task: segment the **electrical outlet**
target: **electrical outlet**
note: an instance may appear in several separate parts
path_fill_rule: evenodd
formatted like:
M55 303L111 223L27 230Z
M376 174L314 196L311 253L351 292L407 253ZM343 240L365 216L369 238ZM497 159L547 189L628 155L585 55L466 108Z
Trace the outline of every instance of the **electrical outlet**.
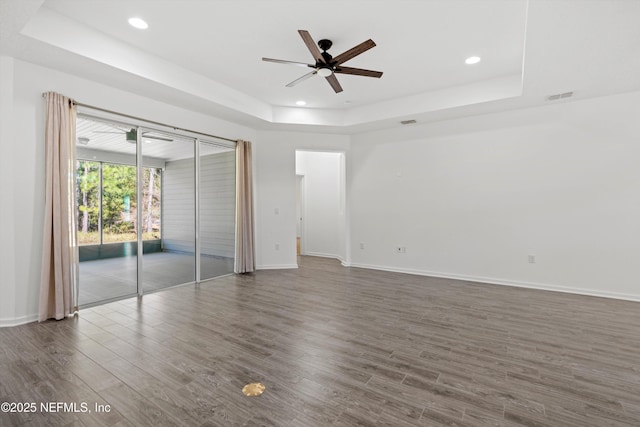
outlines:
M280 245L281 244L277 243L275 245L275 250L280 250Z
M528 262L531 263L536 263L536 256L534 255L528 255Z
M360 245L359 244L361 250L365 249L365 246L363 242L361 242Z

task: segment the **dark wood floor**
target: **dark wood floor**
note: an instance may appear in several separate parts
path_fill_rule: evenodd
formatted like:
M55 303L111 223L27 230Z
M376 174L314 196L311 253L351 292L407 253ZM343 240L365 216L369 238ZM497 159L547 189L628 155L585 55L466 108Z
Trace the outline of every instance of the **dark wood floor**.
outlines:
M0 402L85 402L92 413L66 413L0 414L0 425L227 426L231 425L322 426L386 425L391 426L597 426L640 425L640 303L340 267L334 260L302 257L299 270L261 271L253 275L231 276L201 285L184 287L84 310L74 319L0 329ZM240 392L245 383L260 381L268 387L261 397L246 397ZM94 404L111 405L110 413L96 413Z

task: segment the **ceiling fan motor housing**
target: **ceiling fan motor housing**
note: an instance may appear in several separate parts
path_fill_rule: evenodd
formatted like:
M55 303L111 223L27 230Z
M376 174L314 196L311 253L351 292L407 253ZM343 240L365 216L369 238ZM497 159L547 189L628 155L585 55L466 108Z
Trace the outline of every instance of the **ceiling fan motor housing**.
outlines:
M318 45L323 52L321 53L324 63L317 61L315 65L319 69L327 69L333 71L335 70L335 66L333 64L333 59L332 55L326 52L332 45L332 41L327 39L323 39L318 41Z
M327 39L322 39L318 41L318 46L319 46L321 50L325 51L331 48L332 45L332 41Z

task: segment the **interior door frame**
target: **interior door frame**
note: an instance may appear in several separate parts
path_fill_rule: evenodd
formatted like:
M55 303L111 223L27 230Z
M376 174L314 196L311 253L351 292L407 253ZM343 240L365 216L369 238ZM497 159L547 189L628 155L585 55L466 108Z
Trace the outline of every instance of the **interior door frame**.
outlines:
M299 225L300 233L300 255L306 255L305 238L305 229L306 223L304 219L305 217L305 176L302 174L296 174L296 185L297 189L296 193L297 203L299 206L299 212L296 212L296 220Z

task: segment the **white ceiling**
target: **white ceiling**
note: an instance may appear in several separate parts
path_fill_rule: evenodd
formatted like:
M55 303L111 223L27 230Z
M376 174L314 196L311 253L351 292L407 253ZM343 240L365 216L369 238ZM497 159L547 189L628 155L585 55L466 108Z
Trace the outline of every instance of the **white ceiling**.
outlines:
M367 0L335 2L329 1L245 1L126 1L115 7L111 1L47 0L44 6L115 38L273 105L294 106L297 99L305 99L310 106L321 108L342 108L346 100L361 105L520 72L524 44L525 0L453 0L445 8L443 2L415 1L384 2ZM350 76L338 76L346 91L337 96L321 77L287 89L284 85L309 71L304 68L261 62L263 56L309 63L312 57L298 34L297 29L307 29L316 40L330 38L334 43L330 51L334 56L370 38L377 42L377 47L353 59L346 65L384 71L382 80ZM151 27L143 31L129 27L127 18L141 15ZM465 65L463 59L473 55L483 55L485 60L473 68Z
M173 103L260 128L296 128L312 126L316 129L349 133L396 126L401 119L434 120L544 104L550 94L574 91L574 97L560 102L640 89L640 0L283 0L125 0L0 0L0 52L103 82ZM308 71L303 68L260 61L263 56L310 63L312 59L296 30L307 29L315 39L328 38L335 42L330 51L334 56L371 37L378 45L344 65L383 71L382 79L343 75L337 75L345 91L336 95L324 79L317 76L289 89L285 85ZM142 16L149 24L149 30L136 30L126 23L130 16ZM474 54L483 58L479 64L466 66L463 59ZM294 107L299 98L308 102L305 108Z
M135 128L137 125L112 122L105 120L97 120L84 116L79 116L76 123L77 147L81 148L84 155L79 157L90 160L106 160L104 153L117 153L127 156L120 158L130 164L136 164L136 144L126 140L126 132ZM154 129L140 128L142 132L142 154L144 159L150 158L160 162L172 161L191 158L195 156L194 138L178 134L174 132L170 133ZM200 157L229 151L234 149L209 141L200 139L198 150Z

